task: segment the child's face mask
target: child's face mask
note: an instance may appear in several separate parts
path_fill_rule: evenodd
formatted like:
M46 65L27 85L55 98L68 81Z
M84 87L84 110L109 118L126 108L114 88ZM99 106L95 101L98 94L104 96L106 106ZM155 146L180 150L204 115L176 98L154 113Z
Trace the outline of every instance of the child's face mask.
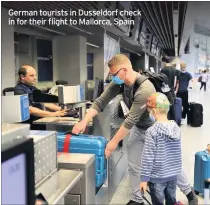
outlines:
M152 121L155 122L156 120L154 116L154 111L152 111L154 110L150 111L149 116Z

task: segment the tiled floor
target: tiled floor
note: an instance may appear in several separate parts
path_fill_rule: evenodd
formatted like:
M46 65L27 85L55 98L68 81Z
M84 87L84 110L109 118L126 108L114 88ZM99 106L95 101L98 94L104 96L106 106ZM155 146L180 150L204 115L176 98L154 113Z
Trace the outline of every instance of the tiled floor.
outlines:
M207 144L210 144L210 134L208 134L208 133L210 129L210 87L207 92L201 91L200 93L199 88L197 83L191 92L190 90L189 96L190 94L190 101L194 101L203 104L204 112L204 122L203 126L199 128L195 128L188 126L187 127L186 121L183 121L183 125L181 126L182 134L182 146L183 162L183 166L188 177L188 178L193 186L194 168L194 154L198 151L203 150L206 148ZM129 182L129 178L127 174L121 182L117 190L110 203L111 204L122 204L120 205L126 204L129 200L130 189ZM185 196L178 188L177 191L177 200L181 201L184 204L188 204ZM199 204L203 204L204 202L203 198L199 196Z

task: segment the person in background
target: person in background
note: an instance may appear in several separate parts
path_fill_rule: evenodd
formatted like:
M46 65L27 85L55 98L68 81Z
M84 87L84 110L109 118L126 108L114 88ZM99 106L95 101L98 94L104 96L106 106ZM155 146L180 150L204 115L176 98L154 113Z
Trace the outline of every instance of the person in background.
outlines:
M167 57L169 56L164 56L162 59L163 64L163 68L161 69L161 73L163 73L168 77L169 83L171 88L174 89L176 84L176 78L179 74L179 72L176 68L175 69L176 65L172 58Z
M32 94L34 90L39 90L34 86L35 84L37 79L36 75L36 71L32 66L28 65L24 65L19 68L18 74L19 76L18 82L14 89L14 94L17 95L28 94L29 98L29 103L30 119L25 123L29 123L31 125L31 129L41 129L38 126L33 124L33 121L37 120L43 117L58 117L66 115L66 111L61 109L62 108L52 103L34 103L33 101ZM44 111L45 107L52 111Z
M175 69L175 65L170 63L172 62L172 59L167 56L162 57L163 67L160 72L165 74L168 77L169 85L172 90L172 93L173 91L175 96L175 85L177 84L176 80L177 80L178 71ZM175 108L173 104L172 106L171 104L170 109L168 113L168 119L171 120L175 120Z
M146 136L144 148L142 157L141 172L141 178L140 189L142 189L145 193L149 185L152 202L153 205L163 205L166 199L166 205L176 205L176 193L177 177L181 172L182 167L181 146L181 131L178 125L173 121L169 121L167 118L167 114L169 110L170 104L167 98L164 94L160 93L155 93L149 97L147 101L147 108L150 114L156 121L154 125L149 128L146 132Z
M206 87L208 82L208 77L209 77L207 73L206 74L206 70L204 70L202 75L201 76L201 84L200 91L204 86L204 91L206 91Z
M180 65L181 71L181 72L179 76L178 77L178 81L177 83L176 94L177 92L176 96L182 99L182 103L183 109L182 114L182 118L185 119L188 112L189 107L188 100L188 88L190 80L192 80L192 75L188 72L186 70L186 64L183 62L182 61Z

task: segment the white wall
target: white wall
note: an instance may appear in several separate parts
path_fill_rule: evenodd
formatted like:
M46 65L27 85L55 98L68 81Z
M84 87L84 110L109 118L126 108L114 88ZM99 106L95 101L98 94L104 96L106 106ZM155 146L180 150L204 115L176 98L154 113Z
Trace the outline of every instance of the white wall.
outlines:
M95 51L98 51L94 53L94 78L97 77L101 79L104 79L104 50L103 48L99 48L99 49Z
M89 53L93 53L93 79L97 78L95 77L102 79L104 78L104 48L96 48L89 46L87 48L87 52Z
M58 36L53 39L53 63L54 81L57 80L65 80L70 84L77 84L84 83L87 79L87 51L86 38L82 36Z
M9 26L8 23L8 14L6 9L2 8L1 11L1 33L2 37L1 41L2 49L1 47L2 55L2 63L1 67L2 71L2 89L4 89L6 87L11 87L15 86L15 70L14 47L14 26Z

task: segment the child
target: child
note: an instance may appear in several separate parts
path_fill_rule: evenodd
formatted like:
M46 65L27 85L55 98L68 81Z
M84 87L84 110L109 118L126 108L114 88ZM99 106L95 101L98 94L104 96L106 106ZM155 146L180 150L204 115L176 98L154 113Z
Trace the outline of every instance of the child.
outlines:
M181 134L180 129L174 121L169 121L167 118L167 114L169 110L170 103L165 95L161 93L155 93L150 96L147 102L147 108L150 114L150 117L156 121L153 126L148 129L146 133L146 138L142 157L141 170L141 178L140 189L146 192L147 188L147 184L149 186L152 202L153 205L163 205L166 199L166 205L172 205L176 204L176 184L177 176L181 171L182 164L181 157Z

